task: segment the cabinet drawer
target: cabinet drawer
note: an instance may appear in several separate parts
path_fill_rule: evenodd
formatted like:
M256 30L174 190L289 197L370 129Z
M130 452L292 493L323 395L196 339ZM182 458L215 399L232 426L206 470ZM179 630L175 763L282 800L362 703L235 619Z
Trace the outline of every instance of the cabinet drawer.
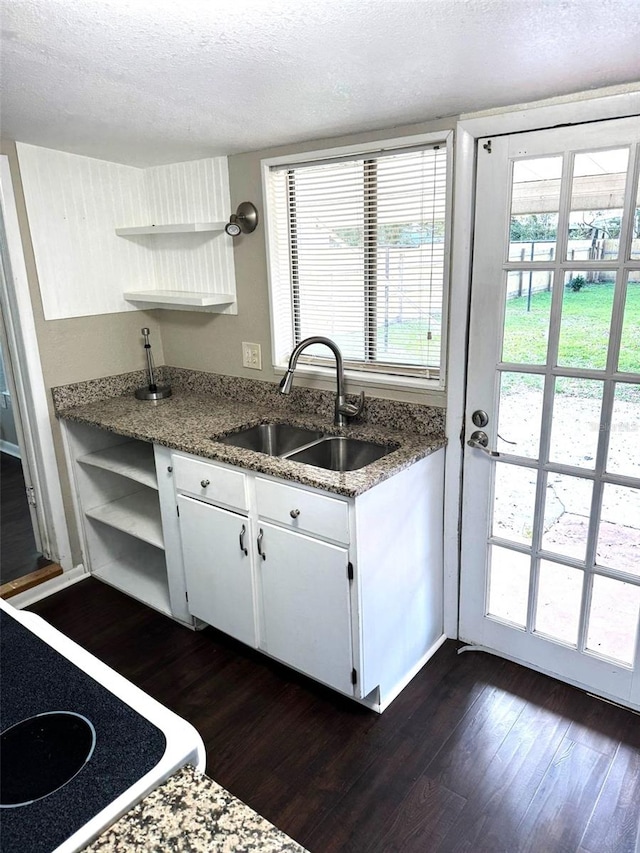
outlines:
M242 472L214 464L174 455L172 458L175 484L176 489L199 497L208 499L237 509L248 510L248 503L246 489L246 475Z
M349 524L348 503L340 499L322 495L292 486L258 478L256 478L256 488L258 512L261 518L267 519L294 530L313 534L345 544L349 543Z

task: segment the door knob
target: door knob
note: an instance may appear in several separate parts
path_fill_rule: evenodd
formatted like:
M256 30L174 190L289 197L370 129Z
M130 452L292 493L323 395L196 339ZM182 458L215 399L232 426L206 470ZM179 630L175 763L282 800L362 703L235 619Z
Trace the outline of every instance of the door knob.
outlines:
M488 445L489 441L488 436L483 430L477 430L472 433L467 442L468 446L483 451L491 457L495 458L500 456L500 452L488 449Z

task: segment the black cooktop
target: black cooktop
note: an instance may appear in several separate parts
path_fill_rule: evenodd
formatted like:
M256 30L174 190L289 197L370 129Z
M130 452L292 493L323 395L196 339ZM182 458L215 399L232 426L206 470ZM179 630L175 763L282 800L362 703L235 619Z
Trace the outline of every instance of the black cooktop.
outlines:
M0 610L0 742L2 771L0 775L0 853L50 853L155 766L165 753L166 740L162 731L6 613Z

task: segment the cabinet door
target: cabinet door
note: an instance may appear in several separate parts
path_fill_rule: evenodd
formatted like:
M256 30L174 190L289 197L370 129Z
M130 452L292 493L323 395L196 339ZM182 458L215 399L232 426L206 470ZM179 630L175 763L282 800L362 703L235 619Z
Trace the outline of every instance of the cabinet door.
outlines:
M348 550L263 523L258 527L261 532L260 549L265 558L259 557L259 571L261 578L263 613L263 649L274 657L343 692L353 694L350 583L348 576Z
M180 527L189 612L211 625L253 647L257 646L255 623L251 559L241 548L241 535L244 527L243 541L246 549L250 544L248 518L184 496L178 495Z

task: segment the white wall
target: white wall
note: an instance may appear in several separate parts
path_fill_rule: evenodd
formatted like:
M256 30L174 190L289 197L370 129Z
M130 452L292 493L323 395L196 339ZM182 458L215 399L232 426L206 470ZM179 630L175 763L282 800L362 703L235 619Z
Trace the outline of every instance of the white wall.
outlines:
M202 232L197 234L117 236L115 228L196 222L227 221L230 211L227 161L225 157L143 169L19 143L17 148L45 321L133 311L140 307L125 299L124 292L158 289L235 292L232 240L223 233Z

